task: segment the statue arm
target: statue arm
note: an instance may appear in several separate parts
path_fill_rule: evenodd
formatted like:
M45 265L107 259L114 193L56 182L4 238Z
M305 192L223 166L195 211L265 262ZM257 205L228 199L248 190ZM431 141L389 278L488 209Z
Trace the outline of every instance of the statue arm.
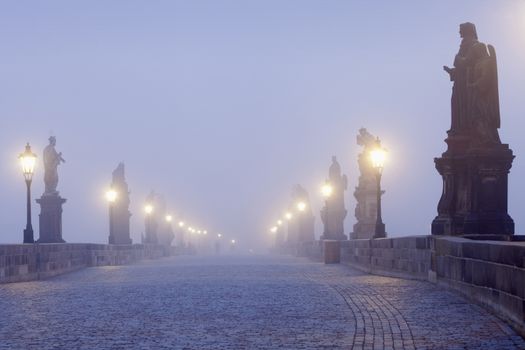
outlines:
M450 77L450 80L453 81L455 80L455 68L451 68L447 66L443 66L444 71L448 73Z

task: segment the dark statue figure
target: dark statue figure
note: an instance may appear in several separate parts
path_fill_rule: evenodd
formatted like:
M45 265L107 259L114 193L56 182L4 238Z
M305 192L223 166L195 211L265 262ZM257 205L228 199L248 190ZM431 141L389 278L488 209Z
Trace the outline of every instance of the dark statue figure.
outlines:
M344 220L347 214L344 202L344 194L348 185L347 176L342 174L341 167L334 155L332 158L332 163L329 169L329 178L326 184L331 187L331 192L325 201L325 205L320 214L324 227L324 231L321 239L340 240L345 240L348 238L344 233Z
M499 235L508 236L514 234L514 222L507 212L507 180L514 156L507 144L502 144L498 132L500 125L500 116L498 86L497 61L494 47L478 41L475 24L463 22L460 26L460 35L462 39L459 51L455 56L453 68L443 67L453 82L451 105L451 126L446 140L448 148L441 157L435 159L436 167L443 178L443 191L438 206L438 215L432 223L432 234L465 235Z
M130 220L131 214L129 209L130 203L130 192L125 177L125 167L124 163L119 163L116 169L113 171L112 176L111 189L117 192L117 198L115 202L110 204L110 227L109 244L132 244L132 240L130 236Z
M67 200L62 198L57 190L58 180L58 165L65 161L60 153L55 150L56 142L56 138L52 135L49 139L49 145L45 147L43 154L44 167L45 169L44 178L45 190L43 195L35 201L41 206L41 211L39 217L39 238L38 243L61 243L65 242L62 237L62 206Z
M314 227L315 218L310 205L309 195L305 188L298 184L293 187L292 194L291 210L294 214L294 219L289 221L288 230L287 243L290 249L299 249L297 253L301 254L300 249L300 245L304 242L313 241L315 236Z
M58 153L55 149L56 143L56 139L53 135L49 139L49 145L45 147L43 156L45 171L44 177L45 187L45 194L58 194L57 187L59 178L58 175L58 166L61 162L65 162L62 156L62 153Z
M500 119L498 89L497 64L495 50L493 46L479 42L474 24L470 23L464 23L459 26L462 40L459 51L456 55L454 61L454 69L444 66L444 70L449 74L450 80L454 82L451 103L451 128L448 134L469 134L472 138L472 142L476 144L501 144L497 130L500 126Z
M377 192L376 175L369 158L371 150L376 147L376 137L369 133L366 128L361 128L356 138L357 145L362 146L363 150L358 157L358 162L360 173L358 181L358 185L355 189L354 194L356 201L355 216L357 220L353 227L353 232L350 233L350 239L370 239L374 237L375 233L377 210ZM385 190L380 193L384 194Z

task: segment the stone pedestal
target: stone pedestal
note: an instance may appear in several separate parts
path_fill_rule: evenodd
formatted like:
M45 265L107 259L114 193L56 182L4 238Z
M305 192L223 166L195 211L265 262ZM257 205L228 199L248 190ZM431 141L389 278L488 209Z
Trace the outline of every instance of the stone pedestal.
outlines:
M344 233L344 220L348 212L344 209L334 210L330 210L330 206L326 205L321 212L321 218L324 224L324 230L323 235L319 238L322 240L347 240L348 238Z
M110 212L110 227L109 244L132 244L132 240L130 237L130 220L131 214L126 205L125 207L117 205L111 205L109 210Z
M341 245L340 241L336 240L325 240L323 243L323 249L324 263L327 264L335 264L340 263L340 255Z
M435 159L436 167L443 179L443 191L438 206L438 215L432 223L432 234L437 235L514 235L514 221L507 213L508 174L510 170L514 156L506 143L483 148L471 148L467 151L460 152L463 147L454 143L454 139L448 138L449 151L445 152L442 157Z
M65 243L62 237L62 205L67 201L57 193L55 194L45 194L35 201L41 206L41 211L39 217L39 236L38 243Z

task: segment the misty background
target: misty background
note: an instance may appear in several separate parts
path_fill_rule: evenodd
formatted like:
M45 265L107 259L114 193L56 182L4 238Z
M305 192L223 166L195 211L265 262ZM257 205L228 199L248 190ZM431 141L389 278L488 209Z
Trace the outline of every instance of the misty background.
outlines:
M451 65L459 46L459 23L470 21L476 24L480 41L494 45L498 54L502 127L499 135L517 154L509 179L509 212L516 222L516 233L525 233L523 214L525 140L523 136L525 109L525 0L493 1L311 1L307 0L221 1L14 1L0 2L0 243L20 243L25 225L25 186L17 157L28 140L39 157L33 183L33 225L38 238L38 206L34 201L44 191L42 153L50 134L57 135L57 148L67 162L59 167L59 192L68 200L63 207L63 236L67 242L108 242L108 212L104 194L110 183L112 170L123 160L131 192L132 238L137 243L144 228L142 206L151 188L165 196L173 215L203 229L235 239L246 249L263 250L271 239L268 230L286 209L293 184L301 183L309 192L316 220L316 237L322 232L319 211L323 203L319 190L326 177L334 154L350 180L345 202L348 212L345 227L347 235L355 221L353 192L358 176L356 134L361 126L381 138L390 155L383 174L383 217L389 237L429 233L441 192L441 179L432 163L447 147L443 141L450 124L451 83L441 66Z

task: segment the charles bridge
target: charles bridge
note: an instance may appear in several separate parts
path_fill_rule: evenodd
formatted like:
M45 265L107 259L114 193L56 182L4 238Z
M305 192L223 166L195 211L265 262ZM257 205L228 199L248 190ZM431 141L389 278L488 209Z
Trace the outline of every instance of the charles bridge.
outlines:
M22 244L0 244L0 349L123 349L136 348L299 349L328 348L391 349L525 349L525 240L514 234L514 222L507 211L508 175L515 155L499 138L500 121L495 48L478 41L475 25L466 22L460 26L462 43L452 68L443 67L453 82L451 126L446 140L447 149L434 163L443 180L443 191L429 235L389 238L380 207L385 190L381 186L386 154L380 139L361 128L356 142L364 148L358 159L360 174L354 196L357 201L353 231L345 233L347 178L334 155L322 192L326 201L320 215L324 230L316 241L315 220L307 190L301 185L294 186L286 212L270 230L274 238L271 256L221 253L220 233L215 238L215 254L200 255L199 242L191 236L210 237L207 232L181 220L174 223L163 196L152 191L145 202L143 242L134 245L130 237L129 191L123 163L115 169L107 196L109 208L109 244L66 244L62 230L62 207L67 202L58 191L58 166L66 160L55 150L56 138L52 136L44 151L45 191L36 201L40 204L39 237L35 242L31 219L31 184L35 159L29 143L21 157L27 188L27 222ZM236 253L236 239L228 240L230 251Z

